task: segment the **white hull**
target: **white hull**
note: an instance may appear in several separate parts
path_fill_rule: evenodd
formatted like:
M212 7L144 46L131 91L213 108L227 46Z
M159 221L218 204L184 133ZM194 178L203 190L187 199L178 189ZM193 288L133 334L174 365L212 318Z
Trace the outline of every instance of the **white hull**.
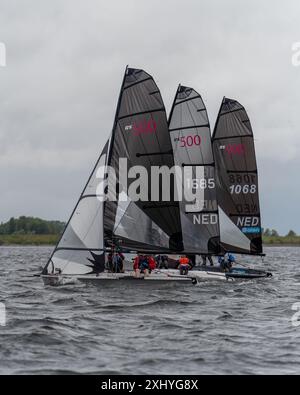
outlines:
M42 278L45 285L55 286L70 285L78 283L85 283L97 285L98 284L112 284L116 281L128 284L132 284L136 285L141 284L162 284L173 283L194 285L200 282L211 281L228 281L225 274L206 271L193 272L189 272L189 274L183 276L179 274L178 270L156 270L149 275L136 277L133 272L129 272L117 274L113 273L102 273L98 275L95 274L91 275L74 276L64 275L43 275Z

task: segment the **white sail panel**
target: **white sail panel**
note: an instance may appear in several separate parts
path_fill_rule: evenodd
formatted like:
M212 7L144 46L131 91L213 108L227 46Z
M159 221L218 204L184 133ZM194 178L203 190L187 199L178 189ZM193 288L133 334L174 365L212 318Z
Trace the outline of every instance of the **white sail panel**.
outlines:
M126 239L147 245L151 245L155 247L159 247L169 249L169 236L156 224L133 202L132 202L128 196L126 201L119 201L118 206L114 231L115 236L122 237Z
M251 242L231 220L222 209L223 208L219 207L219 218L220 226L221 242L223 243L245 251L250 251Z
M99 201L96 197L86 197L81 199L61 240L57 248L75 248L98 249L103 248L103 202Z

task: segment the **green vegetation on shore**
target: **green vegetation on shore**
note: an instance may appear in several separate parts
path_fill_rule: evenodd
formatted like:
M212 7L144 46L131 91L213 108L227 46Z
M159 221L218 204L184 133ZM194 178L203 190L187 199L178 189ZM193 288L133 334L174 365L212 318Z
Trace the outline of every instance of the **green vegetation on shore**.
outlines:
M0 244L5 246L10 245L55 245L57 242L64 228L65 224L59 221L47 221L39 218L27 217L23 216L17 219L11 218L8 222L0 224Z
M10 246L14 245L29 246L37 246L52 245L56 245L57 242L59 238L59 235L39 235L33 234L29 235L23 234L15 234L11 235L0 235L0 246Z
M32 245L36 246L43 245L55 245L57 242L64 228L65 224L59 221L48 221L37 218L29 217L21 217L17 219L12 218L6 223L0 223L0 246L19 245ZM266 229L263 234L263 243L266 245L283 245L300 246L300 236L291 230L286 236L280 236L276 230Z
M286 236L280 236L276 230L271 230L267 229L264 231L263 238L263 243L266 245L283 245L300 246L300 236L295 233L295 232L291 230Z

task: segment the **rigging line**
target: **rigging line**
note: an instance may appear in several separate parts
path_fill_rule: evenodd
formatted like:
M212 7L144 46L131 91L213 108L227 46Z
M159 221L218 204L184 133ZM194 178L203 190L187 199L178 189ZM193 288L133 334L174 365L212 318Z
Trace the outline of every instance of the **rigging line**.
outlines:
M249 135L238 135L230 136L222 137L214 138L213 141L225 140L229 139L242 138L240 137L247 138L252 138L254 137L253 134Z
M207 128L211 126L208 124L203 124L201 125L197 125L193 126L185 127L170 129L169 130L171 133L176 131L180 131L192 129L196 129Z
M99 248L82 248L64 247L59 247L57 251L76 251L81 252L79 251L86 252L95 251L100 252L104 252L108 250L104 248L103 249Z
M251 170L239 171L231 170L227 170L227 173L230 174L252 174L250 173L254 174L258 174L258 171L256 170Z
M145 82L148 81L152 80L152 77L150 76L142 80L137 80L136 82L125 87L124 86L124 91L135 86Z
M232 110L221 113L220 116L222 116L238 112L238 111L242 111L243 110L243 106L242 108ZM230 103L227 104L229 108L231 108L230 105Z
M131 118L133 118L137 116L143 115L150 114L158 112L162 112L165 111L165 108L159 108L157 109L147 110L140 112L129 114L125 116L119 117L118 118L118 122L124 119Z
M192 101L198 98L201 98L201 96L199 95L196 96L191 98L184 99L175 103L174 106L175 107L189 101ZM180 100L178 97L177 100Z

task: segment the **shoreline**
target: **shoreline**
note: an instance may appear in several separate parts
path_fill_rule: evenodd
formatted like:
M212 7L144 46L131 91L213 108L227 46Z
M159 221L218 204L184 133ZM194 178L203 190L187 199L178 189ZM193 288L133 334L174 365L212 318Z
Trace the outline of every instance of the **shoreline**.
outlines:
M45 247L50 248L50 247L54 248L56 244L42 244L44 243L38 244L33 244L35 243L29 244L14 243L10 244L1 244L0 242L0 249L3 248L7 248L26 247ZM291 247L300 248L300 244L286 243L288 244L273 243L275 244L264 244L263 246L264 248L275 247L275 248L284 247L293 248Z

